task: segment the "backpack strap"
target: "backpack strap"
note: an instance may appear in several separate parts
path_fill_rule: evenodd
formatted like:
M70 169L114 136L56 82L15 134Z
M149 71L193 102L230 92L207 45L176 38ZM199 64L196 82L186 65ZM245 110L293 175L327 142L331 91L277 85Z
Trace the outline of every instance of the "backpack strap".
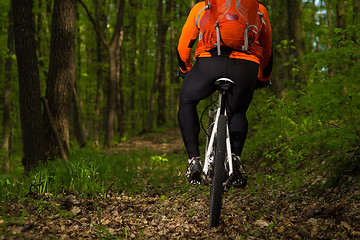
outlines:
M260 18L262 23L266 26L266 23L264 19L264 14L259 11L258 10L258 14ZM265 30L266 32L266 27Z
M246 23L246 27L244 31L244 45L242 47L242 51L244 51L244 52L248 50L249 46L249 39L248 32L251 31L256 34L258 34L259 30L257 26L253 25L248 25L250 24Z
M221 38L219 26L219 21L217 21L215 25L217 37L217 41L215 45L216 45L217 49L217 55L221 56L219 55L221 55L221 51L220 44Z
M197 17L195 24L198 29L200 29L198 26L200 18L200 16L203 10L209 10L211 8L210 4L206 4L205 7L200 10Z

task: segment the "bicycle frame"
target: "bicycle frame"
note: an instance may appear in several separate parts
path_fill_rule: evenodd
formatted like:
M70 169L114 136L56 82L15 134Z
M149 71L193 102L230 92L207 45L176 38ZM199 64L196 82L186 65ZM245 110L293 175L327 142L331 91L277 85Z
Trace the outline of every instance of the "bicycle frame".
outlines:
M205 158L203 170L203 174L207 179L209 176L209 169L212 163L214 158L213 153L214 143L215 137L217 133L217 129L219 117L222 113L226 116L226 98L227 94L225 89L224 91L220 91L218 101L218 106L214 113L216 113L215 120L212 124L213 126L211 133L210 138L205 150ZM226 123L226 155L225 168L227 172L229 178L233 172L232 152L231 150L230 137L228 123ZM220 78L215 82L226 81L224 82L234 83L233 81L227 78ZM214 114L209 113L210 118L214 117ZM209 129L212 126L210 125ZM227 166L228 163L228 168Z

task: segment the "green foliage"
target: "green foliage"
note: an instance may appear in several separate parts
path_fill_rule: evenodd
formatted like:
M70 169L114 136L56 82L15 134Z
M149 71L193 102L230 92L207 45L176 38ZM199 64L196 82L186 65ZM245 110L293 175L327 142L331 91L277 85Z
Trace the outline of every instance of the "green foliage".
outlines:
M338 182L342 175L359 173L360 167L359 157L360 135L360 96L359 92L360 84L360 76L359 45L347 37L354 33L353 28L360 30L358 25L352 25L345 29L335 29L331 31L318 30L327 35L328 40L334 45L338 46L325 51L308 54L305 59L314 67L310 71L308 84L301 92L288 91L280 98L272 97L269 92L261 92L262 97L256 94L249 116L253 131L246 145L245 153L250 154L249 158L262 159L262 166L268 166L277 171L292 171L311 164L318 170L324 168L333 176L329 181ZM254 111L258 114L250 113Z
M20 166L20 167L13 168L15 169L10 173L1 173L0 176L0 201L4 200L5 199L10 199L23 194L27 191L28 191L28 185L22 180L23 176L22 177L23 171L23 167Z
M276 99L272 97L261 107L257 110L262 115L260 116L261 121L256 123L254 137L256 144L256 148L260 149L265 157L273 162L276 169L282 169L285 167L294 167L298 164L310 159L309 156L314 153L323 154L329 151L334 152L340 150L344 151L351 150L351 146L357 143L359 136L359 119L360 111L359 106L360 100L357 94L353 95L349 92L344 90L344 86L340 84L337 78L332 78L328 81L309 85L302 95L294 100L292 93L291 91L281 99ZM328 87L323 87L325 83Z
M1 25L0 29L0 33L6 29L7 28L3 26L8 26L7 25L8 21L8 14L10 7L10 1L1 1L0 6L0 27ZM1 33L0 36L2 35Z

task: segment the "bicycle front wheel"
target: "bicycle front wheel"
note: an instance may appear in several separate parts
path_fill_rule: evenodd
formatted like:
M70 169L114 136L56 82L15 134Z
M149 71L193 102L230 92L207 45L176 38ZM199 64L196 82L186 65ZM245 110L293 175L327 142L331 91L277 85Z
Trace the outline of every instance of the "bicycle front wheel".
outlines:
M210 218L209 223L210 227L215 227L219 225L220 220L220 216L222 205L223 190L224 174L225 169L224 165L226 149L226 126L227 118L223 115L219 115L218 125L216 143L215 157L213 162L214 166L214 177L213 175L210 191L210 200L209 204L210 212Z

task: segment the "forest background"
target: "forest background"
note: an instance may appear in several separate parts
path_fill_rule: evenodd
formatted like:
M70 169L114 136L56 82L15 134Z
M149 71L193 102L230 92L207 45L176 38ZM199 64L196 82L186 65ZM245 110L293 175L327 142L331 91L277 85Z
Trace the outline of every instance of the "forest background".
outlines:
M68 159L72 149L85 146L94 149L106 149L132 136L177 126L177 112L178 98L181 81L177 76L176 44L182 27L191 8L196 2L188 0L177 1L165 0L77 0L14 0L0 2L0 81L1 145L0 164L2 172L9 172L23 166L27 172L40 162L56 158ZM359 172L360 106L359 90L360 84L360 3L356 0L314 0L310 1L290 0L264 1L269 11L273 32L274 64L271 87L256 92L253 103L249 111L250 133L246 148L252 158L266 157L276 170L297 166L316 159L327 160L325 165L333 171L346 171L350 174ZM201 104L199 111L205 107Z

